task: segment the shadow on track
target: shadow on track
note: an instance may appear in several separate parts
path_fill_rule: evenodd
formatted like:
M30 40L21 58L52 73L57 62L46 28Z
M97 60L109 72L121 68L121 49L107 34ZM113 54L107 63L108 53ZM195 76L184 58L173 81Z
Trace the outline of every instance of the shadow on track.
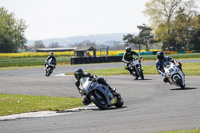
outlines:
M187 87L184 89L181 88L169 89L173 91L176 90L191 90L196 89L198 88L193 88Z
M135 81L140 81L149 80L153 80L151 79L142 79L144 80L140 79L132 79Z
M108 107L107 109L103 110L102 110L97 107L97 108L90 109L88 110L98 111L102 111L111 110L115 110L127 108L127 106L119 107L119 108L112 106L114 107Z

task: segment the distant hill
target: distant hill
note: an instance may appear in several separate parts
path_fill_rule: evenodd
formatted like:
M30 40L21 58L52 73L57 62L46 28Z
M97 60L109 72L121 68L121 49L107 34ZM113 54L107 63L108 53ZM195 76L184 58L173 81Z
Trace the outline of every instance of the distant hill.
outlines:
M51 43L54 42L58 42L60 46L64 47L68 47L73 44L75 43L79 43L84 41L89 40L92 42L95 42L97 44L106 44L104 43L109 42L118 41L123 42L123 35L132 34L136 35L136 33L115 33L111 34L100 34L84 36L78 36L63 38L55 38L43 40L40 41L43 41L45 46L47 46ZM34 42L38 40L31 40L26 43L29 45L33 45Z

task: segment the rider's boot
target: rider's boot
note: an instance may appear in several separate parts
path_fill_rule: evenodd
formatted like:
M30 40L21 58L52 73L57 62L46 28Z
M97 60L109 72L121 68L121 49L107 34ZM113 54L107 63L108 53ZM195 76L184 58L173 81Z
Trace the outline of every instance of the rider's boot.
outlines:
M116 92L116 88L109 87L109 88L113 94L115 96L119 96L120 94Z
M107 87L109 88L111 92L116 92L116 88L113 88L110 86Z
M163 80L164 84L165 83L169 82L168 78L166 77L164 77Z
M85 97L83 97L82 102L84 105L88 105L92 102L90 101Z
M109 86L108 87L113 94L114 96L118 96L120 94L116 92L116 88L111 88L113 87Z

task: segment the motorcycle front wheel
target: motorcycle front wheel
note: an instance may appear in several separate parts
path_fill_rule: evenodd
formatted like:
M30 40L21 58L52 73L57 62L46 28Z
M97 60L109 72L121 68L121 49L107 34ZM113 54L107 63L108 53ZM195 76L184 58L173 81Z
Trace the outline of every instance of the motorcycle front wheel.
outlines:
M185 89L185 87L182 82L178 77L175 77L176 83L183 89Z
M144 79L144 75L142 69L140 69L139 73L140 71L140 77L143 81Z
M117 103L114 105L117 107L122 107L124 103L122 98L123 97L119 96L117 98Z
M46 70L46 76L50 76L51 72L51 68L49 66Z
M90 100L100 109L104 110L108 108L107 102L105 98L101 93L97 92L90 94Z

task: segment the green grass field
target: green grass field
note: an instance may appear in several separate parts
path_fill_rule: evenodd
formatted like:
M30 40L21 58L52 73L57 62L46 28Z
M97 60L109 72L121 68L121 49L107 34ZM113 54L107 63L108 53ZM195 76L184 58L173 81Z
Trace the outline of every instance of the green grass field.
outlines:
M106 69L92 70L88 70L87 72L92 74L95 75L103 76L116 75L123 75L128 74L127 69L126 71L123 67L121 68L114 68ZM183 72L187 75L185 76L200 76L200 62L195 62L197 63L182 63ZM155 65L150 65L146 66L142 66L143 71L144 75L156 75L158 74L156 69ZM73 75L73 73L66 73L66 75Z
M0 57L0 68L3 67L14 67L31 66L35 66L44 65L44 63L46 59L46 57L20 57L16 58L12 57ZM193 53L189 54L174 54L168 55L171 57L175 59L185 59L200 58L200 53ZM57 62L57 64L70 64L70 60L72 56L56 56ZM156 55L143 55L144 62L146 60L156 60Z
M46 110L60 111L61 110L71 109L71 108L83 106L81 98L77 98L61 97L40 96L21 95L9 94L8 94L0 94L0 116L15 114L28 112L32 112Z
M192 129L190 130L183 130L171 131L157 132L155 133L200 133L200 129Z
M29 66L33 66L44 65L45 61L47 57L33 57L17 58L11 58L5 57L7 58L3 57L5 58L0 58L0 67L16 67ZM70 58L72 57L66 56L58 56L57 58L56 56L57 64L70 64Z
M189 59L196 58L200 58L200 53L190 53L186 54L172 54L166 55L164 56L169 56L174 59ZM157 59L156 55L142 55L143 59L146 60L157 60Z

